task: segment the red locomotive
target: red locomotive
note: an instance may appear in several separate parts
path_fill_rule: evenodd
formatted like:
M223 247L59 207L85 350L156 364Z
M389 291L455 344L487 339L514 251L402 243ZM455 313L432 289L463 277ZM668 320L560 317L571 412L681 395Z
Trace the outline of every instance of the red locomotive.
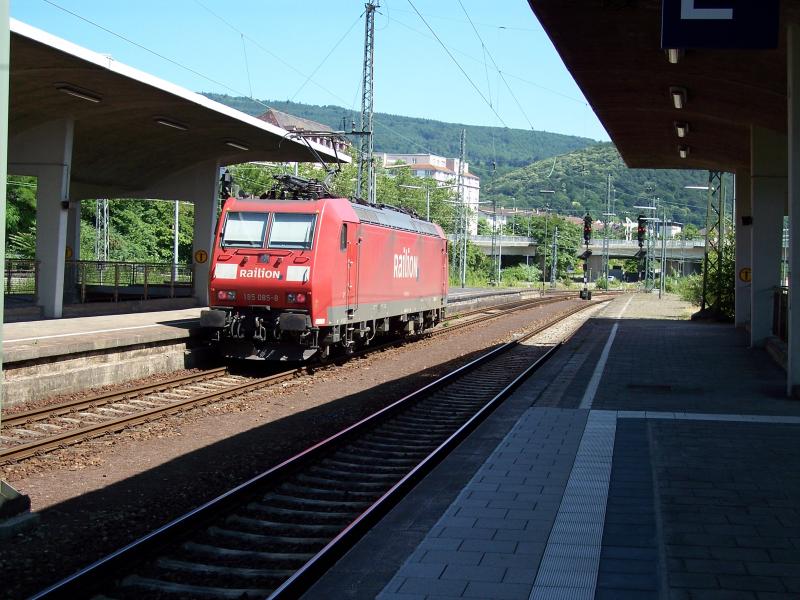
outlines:
M213 341L225 357L270 360L305 360L315 355L325 358L336 347L347 353L382 334L412 334L432 327L444 318L448 289L447 241L440 227L396 209L355 203L346 198L331 197L322 184L282 175L279 186L260 198L226 199L217 226L209 283L210 309L202 311L200 324L210 330Z

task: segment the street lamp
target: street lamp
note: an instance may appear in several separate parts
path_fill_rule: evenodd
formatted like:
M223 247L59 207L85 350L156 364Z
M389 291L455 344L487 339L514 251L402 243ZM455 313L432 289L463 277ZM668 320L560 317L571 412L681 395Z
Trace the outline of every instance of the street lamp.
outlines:
M399 184L398 187L408 189L424 189L426 193L426 220L430 221L430 195L431 187L427 185L423 186L407 185ZM436 189L446 189L458 187L458 185L452 185L438 186L437 184Z

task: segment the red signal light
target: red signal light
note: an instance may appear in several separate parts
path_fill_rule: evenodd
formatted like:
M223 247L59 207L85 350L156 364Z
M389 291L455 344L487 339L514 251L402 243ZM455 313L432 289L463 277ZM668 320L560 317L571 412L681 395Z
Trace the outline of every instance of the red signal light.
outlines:
M306 300L306 295L303 293L297 293L296 296L296 302L299 303L304 303Z

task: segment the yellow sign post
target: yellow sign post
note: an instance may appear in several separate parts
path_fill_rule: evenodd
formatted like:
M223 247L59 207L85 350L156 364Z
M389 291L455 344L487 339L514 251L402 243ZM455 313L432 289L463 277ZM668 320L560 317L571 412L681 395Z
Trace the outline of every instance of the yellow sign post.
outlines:
M194 256L195 262L200 264L205 263L208 259L208 253L204 250L197 250L194 254Z
M743 282L750 283L752 279L752 270L748 267L744 267L739 270L739 279Z

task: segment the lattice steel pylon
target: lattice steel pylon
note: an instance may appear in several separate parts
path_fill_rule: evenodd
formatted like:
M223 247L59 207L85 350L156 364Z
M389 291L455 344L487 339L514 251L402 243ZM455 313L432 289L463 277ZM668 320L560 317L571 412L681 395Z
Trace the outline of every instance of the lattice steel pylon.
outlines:
M367 200L371 204L375 204L375 172L373 158L374 143L373 136L374 88L374 58L375 10L380 7L379 0L369 0L365 6L365 31L362 88L362 97L360 123L360 143L355 197Z
M467 260L467 245L469 233L469 211L464 190L466 129L462 129L460 143L460 153L457 184L458 198L462 215L462 233L463 237L461 241L461 262L460 269L461 273L460 277L461 287L464 288L466 284Z
M708 310L719 316L721 310L721 300L724 294L723 251L725 236L725 194L723 173L719 171L709 171L708 178L708 193L704 261L701 306L701 312Z
M96 202L96 232L94 249L95 251L95 260L104 262L109 260L109 211L108 199L98 199Z
M602 276L607 285L609 273L609 266L610 244L609 240L610 232L611 217L614 216L611 209L611 174L609 173L607 177L607 196L606 209L603 215L603 225L604 223L602 242Z
M655 225L655 221L648 217L647 226L646 244L645 249L645 291L649 292L653 290L655 286L655 277L656 261L655 252L657 229Z

